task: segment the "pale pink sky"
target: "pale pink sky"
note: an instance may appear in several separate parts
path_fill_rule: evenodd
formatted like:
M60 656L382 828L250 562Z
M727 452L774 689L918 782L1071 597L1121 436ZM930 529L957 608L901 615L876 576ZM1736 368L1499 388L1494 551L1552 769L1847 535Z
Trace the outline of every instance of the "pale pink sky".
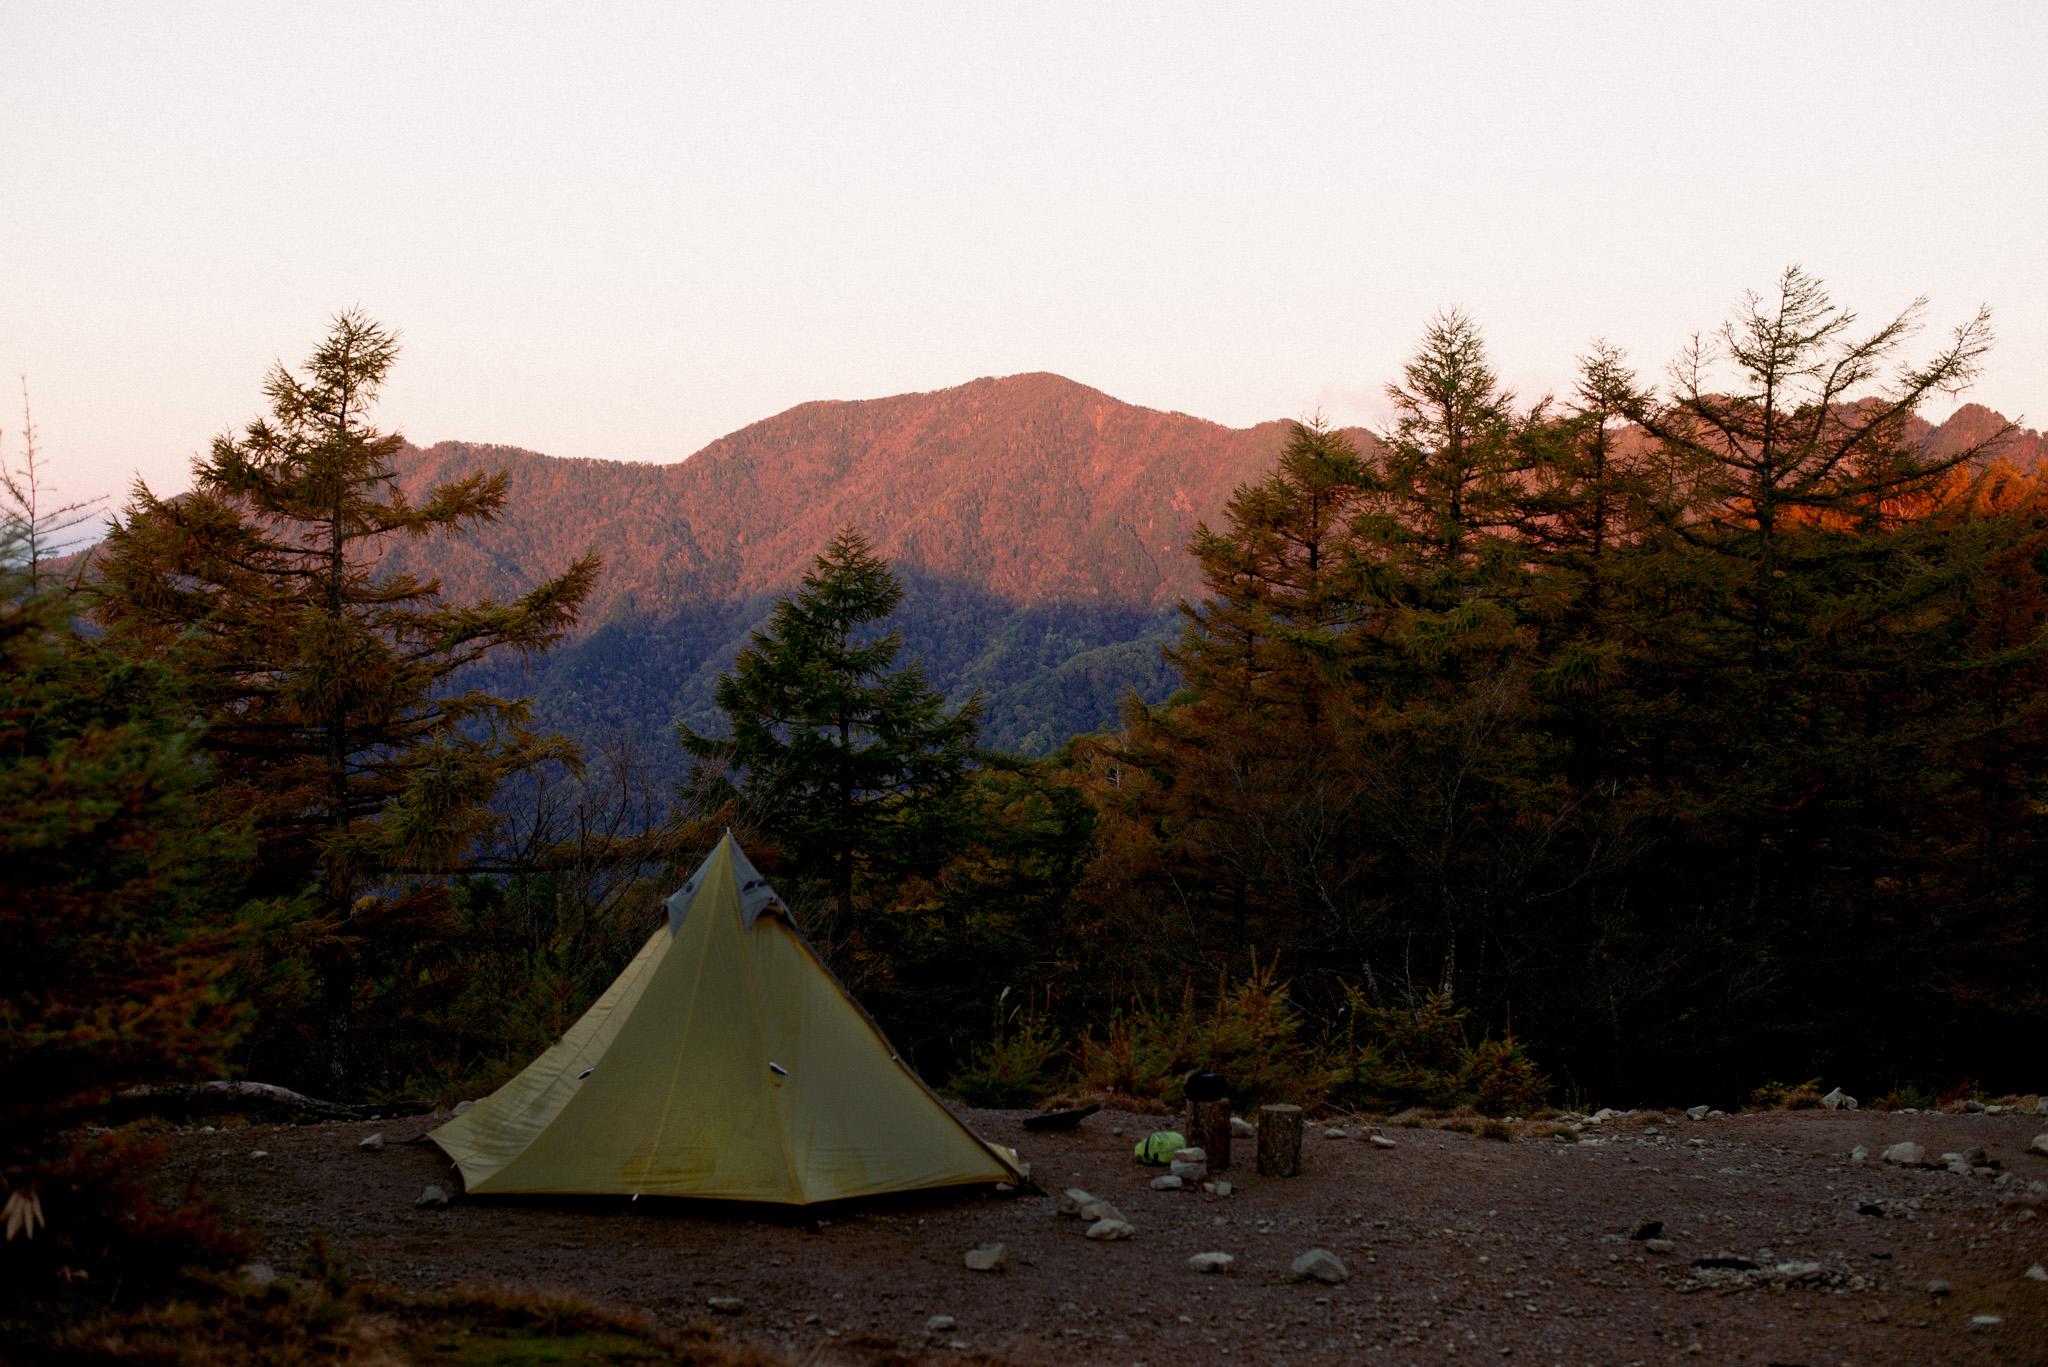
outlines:
M45 453L65 493L118 491L137 472L170 491L213 434L257 414L266 365L302 357L335 310L356 303L403 333L406 349L382 412L414 440L496 440L560 455L676 460L725 432L807 399L868 397L1029 370L1054 370L1132 401L1238 424L1311 412L1364 422L1434 308L1457 304L1480 318L1504 378L1530 393L1566 383L1572 356L1603 334L1655 374L1685 337L1798 261L1872 318L1927 293L1935 332L1990 303L2001 343L1974 398L2039 425L2048 414L2048 122L2041 82L2048 4L1249 5L107 4L11 0L0 12L0 458L19 455L15 375L27 372Z

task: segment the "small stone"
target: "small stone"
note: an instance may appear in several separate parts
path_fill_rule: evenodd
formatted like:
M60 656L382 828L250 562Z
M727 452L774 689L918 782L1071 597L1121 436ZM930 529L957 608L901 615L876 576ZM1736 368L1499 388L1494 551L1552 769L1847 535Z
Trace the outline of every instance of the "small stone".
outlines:
M1127 1219L1119 1209L1109 1202L1098 1198L1089 1202L1080 1209L1081 1219L1092 1222L1098 1222L1105 1219L1127 1223Z
M1368 1137L1368 1143L1375 1148L1390 1149L1397 1147L1396 1141L1385 1136L1376 1134Z
M1211 1194L1221 1197L1229 1197L1233 1191L1233 1185L1228 1180L1219 1180L1203 1184L1203 1190Z
M1325 1139L1341 1140L1349 1137L1348 1131L1338 1127L1328 1127L1322 1132Z
M1219 1251L1194 1254L1186 1263L1190 1270L1203 1274L1217 1274L1229 1271L1235 1262L1234 1256L1228 1253Z
M2048 1156L2048 1133L2042 1133L2035 1136L2028 1145L2026 1152L2034 1155Z
M1969 1114L1982 1114L1986 1108L1983 1103L1974 1099L1967 1099L1962 1104L1963 1112Z
M2035 1108L2035 1114L2039 1115L2048 1116L2048 1094L2037 1097Z
M1983 1331L2001 1326L2004 1322L2003 1317L1993 1314L1980 1314L1971 1317L1969 1323L1972 1331Z
M1104 1218L1098 1220L1089 1226L1086 1232L1086 1237L1092 1240L1103 1241L1112 1241L1129 1239L1135 1234L1134 1227L1125 1220Z
M987 1272L1001 1272L1007 1267L1007 1248L1002 1242L979 1245L966 1251L962 1258L966 1269Z
M1967 1165L1973 1168L1987 1167L1991 1165L1986 1149L1982 1145L1970 1147L1962 1152L1961 1156Z
M1849 1161L1859 1163L1866 1161L1869 1156L1869 1151L1866 1146L1859 1144L1852 1148L1848 1155Z
M1234 1138L1256 1138L1257 1130L1255 1126L1240 1116L1232 1115L1230 1122L1230 1129Z
M1688 1119L1694 1121L1702 1121L1707 1118L1710 1108L1705 1105L1698 1105L1687 1109L1685 1113Z
M1923 1145L1910 1141L1903 1141L1887 1147L1881 1156L1884 1162L1900 1166L1918 1166L1924 1163L1926 1157Z
M269 1156L268 1151L260 1148L251 1151L249 1155L250 1159L255 1160L265 1159Z
M1667 1238L1658 1237L1644 1240L1644 1247L1648 1252L1656 1254L1670 1254L1675 1251L1676 1245L1674 1241Z
M375 1133L360 1141L357 1146L359 1150L372 1153L381 1151L385 1145L384 1136L380 1133Z
M1801 1261L1779 1263L1775 1269L1776 1275L1787 1282L1796 1282L1811 1280L1819 1277L1823 1271L1823 1265L1817 1262Z
M1059 1215L1074 1218L1080 1218L1084 1208L1095 1202L1096 1198L1084 1189L1076 1188L1067 1188L1058 1197L1056 1210Z
M966 1340L954 1339L948 1342L947 1346L950 1350L955 1351L964 1352L969 1350L971 1346Z
M446 1207L450 1201L449 1193L439 1185L427 1185L414 1204L418 1207Z
M707 1297L706 1305L715 1313L723 1315L736 1315L742 1313L745 1307L742 1299L736 1297L720 1296Z
M240 1267L237 1274L241 1281L249 1285L260 1288L269 1286L277 1280L278 1275L272 1266L266 1262L254 1261Z
M1953 1285L1946 1279L1933 1279L1926 1285L1926 1293L1931 1296L1939 1298L1951 1295L1953 1291Z
M932 1333L940 1333L950 1331L957 1327L957 1320L950 1315L938 1314L930 1317L926 1323L926 1331Z
M1822 1105L1830 1110L1858 1110L1858 1100L1844 1092L1837 1086L1822 1098Z
M1183 1188L1184 1184L1181 1177L1167 1173L1151 1180L1150 1187L1155 1190L1178 1190Z
M2041 1264L2036 1264L2028 1268L2024 1276L2029 1279L2039 1282L2048 1282L2048 1267Z
M1604 1123L1627 1113L1608 1108L1601 1108L1588 1118L1591 1123Z
M1328 1250L1320 1248L1311 1248L1295 1258L1291 1265L1291 1273L1296 1280L1315 1280L1330 1284L1339 1284L1348 1279L1348 1270L1342 1260Z
M477 1104L474 1099L466 1099L458 1102L454 1109L453 1113L458 1116L463 1115Z

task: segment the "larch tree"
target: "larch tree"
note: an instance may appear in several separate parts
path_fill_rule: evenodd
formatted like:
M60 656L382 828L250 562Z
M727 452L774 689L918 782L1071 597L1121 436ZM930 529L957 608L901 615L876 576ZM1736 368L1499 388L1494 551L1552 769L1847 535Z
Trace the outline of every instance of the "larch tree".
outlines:
M572 625L601 565L592 553L509 602L447 603L434 580L379 570L381 551L399 539L455 535L498 516L508 494L504 474L478 474L408 497L395 469L403 438L375 427L371 413L398 352L396 336L355 310L340 314L299 375L280 364L264 384L270 411L193 463L194 490L166 500L140 484L106 542L97 617L121 650L171 661L188 680L212 765L210 800L251 816L257 836L256 891L305 905L293 928L319 983L316 1034L327 1086L353 1090L357 1064L350 1042L365 952L376 938L434 913L441 901L436 880L461 869L465 856L495 822L490 800L507 777L575 754L567 740L534 729L527 704L463 686L462 670L495 651L542 652Z
M936 871L957 846L980 709L979 696L954 709L928 684L920 662L898 665L899 634L874 630L901 602L904 587L865 536L849 527L840 531L804 574L797 594L783 599L717 685L716 698L730 732L715 739L679 725L679 739L693 762L685 793L701 815L725 815L778 843L791 873L824 889L828 916L813 916L806 929L847 969L864 954L872 900L904 875Z

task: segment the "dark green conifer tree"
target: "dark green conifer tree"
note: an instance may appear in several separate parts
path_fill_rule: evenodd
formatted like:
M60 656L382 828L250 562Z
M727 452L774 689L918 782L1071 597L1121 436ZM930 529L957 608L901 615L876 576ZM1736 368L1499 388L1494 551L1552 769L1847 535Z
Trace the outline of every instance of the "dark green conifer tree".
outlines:
M847 527L817 557L794 596L782 599L716 689L730 734L715 739L679 725L679 739L693 762L685 800L700 816L724 818L779 845L792 883L783 894L796 898L794 880L804 880L825 893L805 927L840 969L853 971L868 951L867 923L901 876L938 870L959 844L966 780L978 729L979 697L950 711L942 694L929 687L920 661L897 667L900 636L874 630L900 604L903 586L863 534Z

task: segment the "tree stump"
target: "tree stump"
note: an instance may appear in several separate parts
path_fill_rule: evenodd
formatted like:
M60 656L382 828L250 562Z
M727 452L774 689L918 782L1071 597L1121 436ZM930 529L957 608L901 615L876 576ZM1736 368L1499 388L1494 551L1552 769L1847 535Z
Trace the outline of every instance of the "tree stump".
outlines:
M1208 1167L1212 1172L1227 1170L1230 1162L1231 1130L1231 1101L1227 1097L1208 1101L1188 1100L1184 1131L1189 1145L1206 1150Z
M1257 1143L1257 1171L1261 1176L1290 1177L1298 1175L1300 1168L1300 1153L1303 1135L1303 1119L1301 1107L1292 1105L1268 1105L1260 1107Z

